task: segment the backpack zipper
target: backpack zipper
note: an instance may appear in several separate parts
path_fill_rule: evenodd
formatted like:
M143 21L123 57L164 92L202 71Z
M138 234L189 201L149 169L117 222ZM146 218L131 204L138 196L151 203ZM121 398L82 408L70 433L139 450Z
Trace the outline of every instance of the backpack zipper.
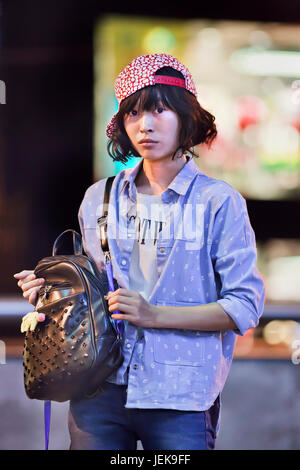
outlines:
M41 287L40 292L42 295L41 301L42 300L47 299L49 295L49 293L53 290L59 290L64 289L68 287L71 287L71 284L67 282L64 282L60 283L55 283L46 285Z

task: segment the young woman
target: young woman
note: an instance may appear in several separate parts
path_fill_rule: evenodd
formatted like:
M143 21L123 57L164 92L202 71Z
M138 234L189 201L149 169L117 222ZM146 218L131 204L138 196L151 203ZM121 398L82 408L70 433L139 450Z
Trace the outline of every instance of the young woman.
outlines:
M199 104L193 79L187 68L175 58L164 53L136 57L120 74L114 86L120 109L107 126L108 152L113 159L126 163L132 154L141 159L134 168L122 170L115 178L111 192L108 220L108 236L114 274L120 288L108 294L109 309L114 320L123 320L125 328L123 348L124 362L120 369L107 380L102 392L92 398L70 402L69 423L72 449L135 449L137 440L141 440L144 449L213 449L219 426L220 395L230 369L236 336L256 326L263 311L265 292L263 281L256 267L256 251L255 236L248 217L246 202L239 192L224 181L211 178L200 172L193 160L193 147L203 143L210 145L217 133L213 116ZM100 267L104 266L97 230L97 217L101 212L106 178L95 183L87 190L79 210L79 220L86 252ZM32 271L23 271L15 275L26 299L33 303L42 281L35 279ZM23 331L44 319L42 313L39 318L25 317Z

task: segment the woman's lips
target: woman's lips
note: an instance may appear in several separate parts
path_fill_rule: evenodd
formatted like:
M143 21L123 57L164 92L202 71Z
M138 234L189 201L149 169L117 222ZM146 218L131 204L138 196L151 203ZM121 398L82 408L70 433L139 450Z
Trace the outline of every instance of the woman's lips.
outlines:
M141 145L145 147L151 147L155 145L156 145L157 142L143 142L139 145Z
M150 139L144 139L139 142L139 145L141 145L145 147L151 147L156 144L157 144L157 141L154 141Z

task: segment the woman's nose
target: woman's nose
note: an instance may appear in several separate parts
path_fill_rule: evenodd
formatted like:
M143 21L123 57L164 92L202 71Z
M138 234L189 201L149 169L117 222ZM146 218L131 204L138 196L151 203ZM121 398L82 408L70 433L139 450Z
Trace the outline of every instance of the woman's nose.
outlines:
M142 113L140 123L140 130L143 132L148 132L153 130L153 120L152 113L147 112L143 112L145 113Z

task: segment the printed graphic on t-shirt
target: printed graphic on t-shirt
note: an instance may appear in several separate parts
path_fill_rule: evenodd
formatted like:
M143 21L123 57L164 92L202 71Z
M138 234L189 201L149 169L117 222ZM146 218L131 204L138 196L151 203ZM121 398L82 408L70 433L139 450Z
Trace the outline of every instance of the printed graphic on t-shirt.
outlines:
M140 245L151 244L155 245L157 241L159 232L161 232L166 225L166 217L163 204L159 195L146 195L148 194L137 193L137 200L136 215L131 215L129 218L129 223L135 228L135 238Z

